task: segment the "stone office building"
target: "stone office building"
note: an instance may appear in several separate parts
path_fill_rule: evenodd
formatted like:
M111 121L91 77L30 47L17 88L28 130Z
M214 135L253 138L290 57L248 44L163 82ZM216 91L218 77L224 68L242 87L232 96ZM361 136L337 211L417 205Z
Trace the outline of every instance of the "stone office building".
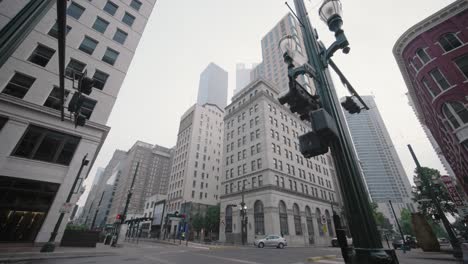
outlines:
M251 83L239 93L233 97L232 102L226 109L224 134L221 208L220 241L231 243L241 243L241 220L239 208L243 196L247 207L247 242L252 243L255 238L270 234L283 235L291 245L328 245L335 232L332 223L332 206L338 207L338 199L334 184L335 171L331 157L327 154L306 160L299 151L298 141L297 137L309 130L310 124L303 122L277 101L278 89L266 81L258 80Z

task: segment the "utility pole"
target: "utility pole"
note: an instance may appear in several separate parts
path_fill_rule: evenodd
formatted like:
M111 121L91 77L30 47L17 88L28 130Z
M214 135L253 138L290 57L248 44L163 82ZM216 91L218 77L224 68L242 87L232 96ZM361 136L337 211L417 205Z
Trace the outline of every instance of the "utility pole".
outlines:
M446 230L449 237L450 242L453 249L453 254L455 258L459 259L463 258L463 254L461 248L460 242L458 241L449 221L446 216L440 205L440 203L437 198L437 196L432 187L431 180L433 179L429 179L429 193L431 202L436 208L436 210ZM419 178L419 181L421 181L423 174L422 176L423 171L421 166L410 144L407 144L408 148L415 163L417 167L417 174ZM423 186L417 186L418 188ZM415 181L416 186L417 185Z
M403 253L406 253L406 243L404 235L400 225L399 221L395 212L394 209L393 205L391 200L389 200L389 203L392 210L393 215L396 220L397 225L402 238L403 243L402 247L403 245Z
M65 214L64 210L60 214L58 219L52 232L48 242L43 245L40 251L41 252L53 252L55 249L55 239L58 233L58 231L60 227ZM65 202L65 203L69 203L73 195L77 183L83 169L83 168L89 164L89 160L86 159L88 154L86 154L83 158L78 172L75 178L72 186Z
M117 244L120 231L120 225L125 222L127 214L128 207L132 196L134 183L135 183L135 179L138 172L140 162L137 162L136 168L134 173L132 181L130 187L128 191L127 198L123 213L120 220L120 223L118 223L117 231L116 233L116 237L114 241L114 242L110 245L115 247Z

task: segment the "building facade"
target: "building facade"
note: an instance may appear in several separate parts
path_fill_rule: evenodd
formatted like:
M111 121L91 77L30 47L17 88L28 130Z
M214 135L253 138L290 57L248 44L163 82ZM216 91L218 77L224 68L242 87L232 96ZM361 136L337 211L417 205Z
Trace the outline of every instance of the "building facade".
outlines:
M54 5L34 28L0 69L0 178L3 182L1 192L8 193L7 197L0 198L0 222L7 223L0 231L0 240L8 242L25 242L42 243L48 241L59 215L59 210L66 199L85 155L92 162L82 171L81 179L87 174L108 133L109 129L106 124L146 24L156 0L152 0L141 2L136 0L67 1L66 71L65 92L67 105L74 92L73 83L74 76L86 74L95 80L94 88L83 106L83 111L87 119L85 126L76 128L67 111L65 121L60 121L60 111L58 66L56 10ZM9 1L0 1L0 24L2 28L28 1L15 1L19 5L13 4ZM60 241L67 221L63 221L55 241ZM73 195L71 202L76 202L79 195Z
M173 154L172 150L164 147L143 142L137 141L127 153L125 158L112 169L114 178L119 179L113 198L107 223L112 225L116 220L116 216L123 213L127 200L127 196L133 181L132 196L129 203L127 211L127 215L143 215L145 206L145 199L156 194L167 194L170 173ZM111 179L109 179L107 184L112 185Z
M220 241L231 243L241 243L241 219L239 209L243 198L247 206L247 242L252 243L255 238L270 234L283 235L291 245L329 245L331 238L335 236L332 224L332 206L338 207L334 180L335 170L329 153L309 160L304 158L299 150L298 136L310 130L310 124L303 122L277 101L278 89L266 81L258 80L253 82L232 99L232 103L226 108L223 156L221 210Z
M219 203L220 185L221 161L223 138L223 120L224 112L216 105L207 104L203 105L194 104L190 109L188 109L181 118L176 145L174 149L174 159L169 183L168 194L168 211L169 213L181 210L183 204L190 202L208 205L215 205Z
M467 96L468 92L468 29L465 24L468 19L468 2L463 0L457 0L445 8L439 11L413 26L402 35L395 44L393 52L408 89L417 117L428 129L439 146L443 155L449 164L464 192L468 194L468 100Z
M396 227L396 220L392 212L389 202L391 200L398 218L400 218L401 210L405 208L413 212L415 208L411 198L411 185L402 165L389 134L374 100L373 96L360 96L371 109L357 114L350 114L345 110L345 115L361 166L367 189L373 202L377 203L379 211L383 213L390 221Z
M201 105L210 104L217 105L220 109L224 109L227 103L228 77L228 73L223 69L214 63L210 63L201 74L200 77L197 104Z

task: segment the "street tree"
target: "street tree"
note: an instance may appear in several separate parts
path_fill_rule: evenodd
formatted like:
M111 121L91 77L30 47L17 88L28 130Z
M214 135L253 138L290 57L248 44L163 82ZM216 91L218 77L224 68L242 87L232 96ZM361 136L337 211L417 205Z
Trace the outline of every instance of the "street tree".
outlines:
M220 209L220 205L215 205L217 206L210 206L207 210L206 215L204 219L204 227L209 233L209 237L211 238L212 233L218 233L219 229Z
M390 222L388 218L387 219L383 213L378 211L378 207L377 203L372 202L371 205L374 218L378 227L380 227L383 231L384 229L387 233L391 233L393 230L393 226Z
M197 238L199 238L200 232L202 229L205 221L203 216L199 214L197 214L193 216L191 220L191 224L193 229L196 233Z
M412 226L411 216L411 212L408 209L404 208L401 211L401 216L400 220L399 220L402 231L404 235L409 235L414 236L414 232Z

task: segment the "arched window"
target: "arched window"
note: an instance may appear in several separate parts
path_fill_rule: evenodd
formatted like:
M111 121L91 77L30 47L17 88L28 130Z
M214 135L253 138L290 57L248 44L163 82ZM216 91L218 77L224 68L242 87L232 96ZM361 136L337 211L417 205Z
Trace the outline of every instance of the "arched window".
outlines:
M288 219L286 206L284 202L280 200L279 205L279 211L280 225L280 229L281 235L287 235L289 234L288 223Z
M439 42L444 50L447 52L456 48L462 45L462 44L458 38L456 37L454 33L446 33L440 37Z
M326 218L327 226L329 236L333 237L333 231L332 222L330 214L328 210L325 210L325 214Z
M468 123L468 111L464 105L462 103L458 102L447 102L442 106L442 110L444 115L446 119L448 119L451 126L455 129L459 127L464 124Z
M302 235L301 219L299 207L296 203L293 206L293 213L294 219L295 231L296 235Z
M232 207L233 206L229 205L226 207L225 218L225 233L232 233Z
M423 65L424 64L425 64L430 61L430 57L429 56L426 52L426 51L422 49L418 49L416 52L416 54L420 59Z
M309 206L306 206L305 208L306 222L308 233L309 238L309 242L310 244L314 244L314 233L313 220L311 210Z
M319 208L316 208L316 220L319 232L320 237L321 236L324 236L323 228L322 228L323 226L321 222L321 212Z
M254 214L255 234L257 235L263 235L265 234L264 221L264 210L263 203L259 200L255 202L254 207Z

